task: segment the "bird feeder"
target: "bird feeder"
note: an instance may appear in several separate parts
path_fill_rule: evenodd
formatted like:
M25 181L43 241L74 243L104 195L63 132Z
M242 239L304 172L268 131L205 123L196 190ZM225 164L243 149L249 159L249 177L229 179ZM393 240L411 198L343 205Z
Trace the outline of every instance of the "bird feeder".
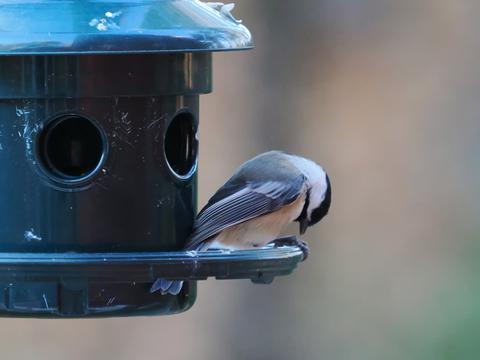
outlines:
M290 247L245 251L189 253L181 250L191 230L196 210L199 103L199 94L211 92L212 52L252 48L251 33L230 14L231 6L194 0L90 1L0 1L0 291L0 316L77 317L176 313L190 309L196 298L196 281L210 277L221 279L248 278L256 282L270 282L274 276L289 274L301 258L301 249ZM150 292L150 286L158 278L185 279L182 291L176 296Z

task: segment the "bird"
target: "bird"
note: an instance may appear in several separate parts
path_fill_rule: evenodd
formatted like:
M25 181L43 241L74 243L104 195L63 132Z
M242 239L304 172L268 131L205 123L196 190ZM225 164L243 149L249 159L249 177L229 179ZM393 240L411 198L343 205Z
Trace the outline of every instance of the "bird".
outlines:
M310 159L280 151L274 150L260 154L241 165L226 183L216 191L196 217L191 234L184 245L184 251L204 251L210 248L236 250L258 248L273 242L275 246L290 245L297 245L303 250L305 260L309 252L307 244L295 236L278 238L284 227L295 221L299 223L299 232L302 236L307 229L320 221L329 212L331 201L331 186L329 177L322 167ZM177 280L157 279L149 291L153 293L160 290L162 295L169 294L176 295L181 291L183 281Z

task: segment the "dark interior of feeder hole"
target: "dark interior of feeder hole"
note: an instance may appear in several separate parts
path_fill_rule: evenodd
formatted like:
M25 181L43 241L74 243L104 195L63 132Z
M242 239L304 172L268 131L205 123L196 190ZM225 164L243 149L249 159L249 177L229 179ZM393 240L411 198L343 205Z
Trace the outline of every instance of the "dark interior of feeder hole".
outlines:
M196 162L198 144L196 137L196 132L197 128L195 118L190 112L182 112L173 117L165 136L165 156L172 170L179 176L185 176L189 174Z
M39 141L40 158L48 171L52 172L55 176L70 180L80 179L89 175L96 170L102 159L104 148L104 143L100 129L91 121L86 118L75 115L68 115L52 120L43 131Z

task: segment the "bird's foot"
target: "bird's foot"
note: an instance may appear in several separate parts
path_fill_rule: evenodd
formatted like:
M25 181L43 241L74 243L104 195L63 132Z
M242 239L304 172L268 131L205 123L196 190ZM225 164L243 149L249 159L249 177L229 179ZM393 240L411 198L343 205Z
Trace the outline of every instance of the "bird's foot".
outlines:
M310 252L308 244L304 241L300 239L296 236L287 236L285 237L277 238L271 242L275 247L286 246L296 246L300 248L303 254L302 260L300 261L305 261L308 257Z

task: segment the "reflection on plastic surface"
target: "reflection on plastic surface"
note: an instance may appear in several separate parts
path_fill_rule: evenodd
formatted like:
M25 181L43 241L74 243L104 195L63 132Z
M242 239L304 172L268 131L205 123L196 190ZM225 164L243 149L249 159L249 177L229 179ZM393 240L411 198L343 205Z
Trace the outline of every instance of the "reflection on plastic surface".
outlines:
M249 48L253 46L250 32L234 18L228 5L224 5L217 10L197 0L152 1L62 1L0 1L0 54L46 54L87 53L131 53L197 51L219 51Z

